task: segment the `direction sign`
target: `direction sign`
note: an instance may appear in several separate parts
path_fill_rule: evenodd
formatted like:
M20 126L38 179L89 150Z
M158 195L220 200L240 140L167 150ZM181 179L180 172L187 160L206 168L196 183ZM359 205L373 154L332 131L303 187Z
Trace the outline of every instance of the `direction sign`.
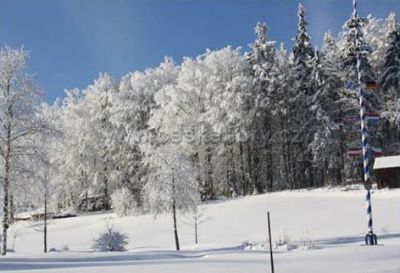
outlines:
M367 121L370 122L376 122L380 120L380 115L377 113L367 113L365 116Z
M381 148L377 147L375 147L371 146L370 149L371 153L374 157L378 157L383 156L383 152Z
M362 149L360 148L351 148L353 149L348 149L348 152L347 152L349 156L358 156L362 154Z

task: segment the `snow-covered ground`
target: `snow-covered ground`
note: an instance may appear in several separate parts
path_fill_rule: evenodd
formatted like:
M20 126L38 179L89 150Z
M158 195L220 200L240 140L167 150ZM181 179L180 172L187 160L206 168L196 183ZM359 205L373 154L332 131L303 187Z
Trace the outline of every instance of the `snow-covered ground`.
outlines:
M194 245L193 230L189 227L180 224L179 228L182 251L178 252L174 251L171 217L167 215L156 218L148 215L119 218L112 214L101 214L81 216L75 218L52 220L49 227L49 248L60 250L67 245L70 251L41 254L42 246L42 234L27 223L20 223L14 228L20 233L15 242L16 252L0 258L0 273L8 271L17 272L134 272L180 272L184 273L193 272L231 272L269 272L269 254L263 246L267 237L266 212L270 210L272 223L272 235L274 241L289 241L287 245L278 247L274 256L276 272L285 273L295 272L320 273L330 272L375 273L400 273L400 190L375 191L372 196L373 207L374 227L380 246L362 246L366 227L365 191L361 190L344 191L336 189L322 189L309 191L282 192L241 198L232 200L211 202L202 206L205 214L210 219L199 227L199 245ZM107 222L112 223L121 231L128 234L130 239L127 253L95 253L90 250L93 238L103 231Z

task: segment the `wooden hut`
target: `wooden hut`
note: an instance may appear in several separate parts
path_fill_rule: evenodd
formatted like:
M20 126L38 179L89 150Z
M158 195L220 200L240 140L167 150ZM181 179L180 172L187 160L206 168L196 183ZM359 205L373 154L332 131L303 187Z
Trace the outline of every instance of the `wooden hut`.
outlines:
M379 157L375 159L374 165L373 167L375 176L377 180L378 188L382 188L386 187L393 188L400 188L400 155L397 156Z

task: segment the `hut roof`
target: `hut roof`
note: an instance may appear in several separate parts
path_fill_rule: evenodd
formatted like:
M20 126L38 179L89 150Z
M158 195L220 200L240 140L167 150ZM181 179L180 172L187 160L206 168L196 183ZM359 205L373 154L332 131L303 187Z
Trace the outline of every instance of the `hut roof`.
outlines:
M396 155L398 156L379 157L375 159L374 165L374 169L378 169L395 168L400 167L400 155Z

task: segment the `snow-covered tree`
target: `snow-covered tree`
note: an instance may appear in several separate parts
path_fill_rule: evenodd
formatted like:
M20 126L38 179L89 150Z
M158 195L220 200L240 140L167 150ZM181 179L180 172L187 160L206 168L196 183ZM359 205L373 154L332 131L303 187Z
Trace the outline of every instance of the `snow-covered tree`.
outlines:
M381 57L384 56L387 49L387 45L385 37L388 32L388 21L390 17L385 20L368 15L367 17L368 23L364 26L363 30L363 34L365 41L370 47L371 52L368 57L369 62L373 71L374 75L378 75L382 74L383 70L384 62L384 58Z
M196 180L196 173L190 162L187 154L181 153L182 149L177 145L173 144L155 143L149 143L142 146L146 156L145 161L149 169L145 189L146 194L150 209L155 215L162 213L167 213L172 215L173 219L174 238L176 250L180 250L180 246L178 234L177 219L177 212L182 211L184 212L188 210L193 202L198 199L198 192Z
M55 105L56 108L60 108L61 113L59 125L59 129L63 135L59 144L52 153L54 158L54 163L58 169L58 178L55 180L60 182L60 193L64 198L60 196L59 200L64 200L63 207L72 207L83 210L88 209L90 198L94 196L101 198L99 199L98 209L110 209L110 196L112 191L117 183L116 179L112 176L115 165L113 158L113 148L112 144L116 133L110 119L112 106L111 105L111 98L116 95L118 88L117 82L107 74L101 74L97 80L82 92L78 90L73 90L67 91L66 96L61 106Z
M398 154L400 147L399 143L400 113L400 25L396 19L395 14L391 13L388 18L388 32L386 35L387 44L384 59L383 73L380 77L380 85L383 89L384 97L382 116L383 120L384 136L386 145L385 150L390 153Z
M354 10L353 13L348 21L347 20L343 27L344 28L340 35L338 43L340 48L343 52L343 66L349 70L352 74L351 78L356 80L357 76L357 67L356 69L357 62L358 48L362 49L361 50L359 55L360 57L360 68L362 76L362 81L363 83L374 81L374 77L373 73L372 68L369 62L368 57L371 51L371 46L367 42L364 36L364 28L369 22L367 18L358 17Z
M315 93L311 101L312 122L314 126L312 140L310 145L313 156L314 185L319 186L327 184L339 184L342 180L342 172L341 174L343 152L341 148L341 140L340 99L339 91L341 90L342 86L339 70L334 70L339 67L335 53L335 48L332 40L328 33L325 37L325 43L322 53L316 51L315 58L313 62L312 79L312 87Z
M206 216L205 210L203 206L202 208L199 203L199 200L194 200L194 201L190 207L186 214L183 215L181 221L183 224L193 228L194 232L194 240L195 244L198 244L199 240L199 236L198 235L200 226L209 220L210 218Z
M268 190L272 190L273 180L274 175L273 157L273 134L276 117L274 112L276 100L276 90L272 88L273 76L273 70L275 54L275 41L267 41L266 36L266 32L267 28L265 24L258 23L255 28L257 36L255 43L251 45L252 49L251 53L247 55L249 61L252 66L252 72L254 79L254 86L250 92L252 92L248 107L249 109L249 114L252 114L252 122L248 129L249 137L249 158L250 174L254 184L254 190L260 193L264 191L265 186L263 181L267 180L267 186ZM265 170L265 175L263 175L262 170Z
M203 136L200 135L199 139L204 138L204 143L211 153L211 161L207 160L204 166L208 166L210 162L213 167L209 166L207 169L212 172L212 177L214 194L219 194L233 187L234 192L245 195L254 191L254 184L251 178L251 164L250 166L251 147L249 144L249 132L254 114L254 98L251 93L252 88L254 84L250 75L250 65L240 53L238 49L233 49L228 47L221 50L207 53L203 61L204 75L202 78L207 84L209 100L205 100L206 105L205 117L207 118L200 125L206 124Z
M58 112L59 118L57 120L57 128L61 133L61 137L53 147L51 152L52 162L52 167L56 169L54 180L58 190L56 194L56 198L59 202L58 207L63 208L72 208L77 209L81 199L87 199L90 189L90 164L91 160L90 145L90 138L88 122L88 113L87 108L84 108L82 102L82 94L78 89L66 91L66 96L61 105L58 101L52 105L53 111ZM80 208L85 211L85 206Z
M112 180L111 173L115 163L112 160L112 149L110 145L114 136L114 129L110 120L112 107L111 102L111 97L116 95L118 88L117 82L107 74L101 74L98 79L94 81L94 84L90 86L84 91L85 97L83 103L88 111L88 123L90 130L88 135L84 136L89 138L92 157L90 158L92 166L90 175L93 175L92 190L98 194L102 195L103 201L102 207L106 210L110 209L110 195L116 182Z
M120 217L132 215L133 213L137 212L138 205L136 204L135 199L132 193L128 188L124 187L123 187L114 191L112 195L111 194L112 207L115 213Z
M59 112L57 108L44 104L38 108L36 114L38 122L40 122L42 130L37 134L27 140L31 143L31 153L25 157L26 166L28 171L25 177L20 177L25 183L25 187L29 189L31 195L30 198L31 202L34 207L43 211L43 249L46 254L48 250L48 216L51 209L55 207L53 202L54 198L52 198L55 191L55 186L53 180L55 176L54 173L55 169L52 160L53 160L52 153L54 146L58 144L58 141L61 136L61 132L57 128L59 117Z
M312 166L312 152L309 145L310 145L313 133L313 123L312 113L309 111L312 103L312 99L315 91L312 85L313 80L311 76L313 67L312 63L315 59L315 52L312 46L310 37L307 31L307 23L305 20L305 11L303 6L299 3L298 14L298 24L297 35L295 39L295 44L293 48L293 56L292 73L293 81L291 98L293 101L294 111L290 125L292 128L295 138L294 142L297 146L294 150L294 160L298 162L295 166L296 176L304 183L308 186L313 186L314 182ZM293 185L295 188L301 185Z
M36 122L34 114L35 107L39 101L40 95L32 80L30 75L26 72L26 62L28 58L28 53L22 49L13 49L5 46L0 52L0 151L3 174L3 208L2 231L3 238L2 251L2 255L6 255L7 247L7 231L12 220L14 209L14 199L13 190L16 176L20 171L18 159L26 152L27 148L24 143L24 139L40 131L40 127Z
M271 82L271 88L275 94L272 106L276 125L273 131L273 143L274 155L277 159L275 171L276 187L273 189L293 188L295 176L294 169L293 151L295 143L293 136L293 125L291 124L293 115L295 115L294 108L295 101L293 100L292 91L293 78L291 75L291 69L288 54L282 43L280 47L276 52L274 65L272 69Z
M344 25L343 30L339 35L337 44L342 53L342 69L346 73L343 79L344 84L346 88L342 94L342 101L346 103L344 108L346 111L343 119L347 121L346 135L346 140L347 148L359 148L360 143L359 126L359 97L359 91L360 89L358 77L357 60L360 62L359 71L361 75L361 85L375 85L377 80L369 59L374 60L370 55L376 50L367 42L375 40L370 38L366 39L365 31L369 22L369 18L359 17L355 8L351 16ZM379 111L381 94L377 91L364 90L366 109L367 113ZM357 158L347 158L345 164L346 178L359 179L361 174L361 157ZM370 123L368 143L374 146L380 142L378 134L373 132L376 128Z
M361 82L364 84L377 82L376 77L369 60L373 49L365 37L364 33L367 25L370 23L368 18L359 17L355 10L353 12L349 20L345 23L343 32L340 35L338 43L343 53L343 67L348 74L347 78L347 82L352 82L357 86L358 82L357 75L357 58L360 60L360 66ZM379 97L376 92L366 92L365 94L368 111L376 111L379 106Z
M389 31L386 38L387 42L387 49L384 56L380 56L384 58L384 71L380 78L380 82L383 89L387 90L392 87L399 91L400 87L400 25L397 21L394 13L391 13L388 19Z
M325 34L323 47L321 51L321 57L314 68L313 74L316 78L314 79L316 91L313 100L315 101L314 106L314 111L317 124L317 128L313 143L314 155L314 162L318 167L317 171L321 177L323 184L339 184L343 182L344 176L343 171L344 157L347 152L345 138L346 137L345 124L349 122L346 120L347 107L349 107L347 97L345 93L343 80L346 76L341 67L341 56L340 51L329 31ZM350 107L353 107L353 100L350 100Z
M147 171L142 159L142 152L140 149L140 144L145 141L150 134L148 130L148 122L152 110L156 108L154 100L154 96L159 90L176 81L178 70L172 59L166 58L164 62L158 67L154 69L148 69L144 72L138 72L131 73L123 77L119 86L119 92L112 99L112 110L110 120L114 128L115 133L111 143L111 147L113 151L113 160L116 164L113 171L113 175L118 181L118 187L122 187L130 190L135 200L132 200L139 206L143 205L143 196L144 177Z
M191 151L190 159L197 169L199 189L203 200L215 198L217 194L226 193L230 187L242 192L243 181L248 181L248 171L245 165L244 151L240 149L241 144L235 140L230 144L229 135L240 139L240 134L246 131L248 120L246 116L249 110L247 101L252 96L248 91L252 85L252 81L248 74L249 65L238 49L228 47L218 51L209 51L195 59L186 58L180 67L177 83L167 86L155 95L157 106L150 120L151 127L156 128L158 133L171 138L179 137Z
M128 245L128 241L129 237L127 235L120 232L111 224L106 226L106 231L100 234L99 237L94 239L94 244L93 242L92 248L94 251L107 252L117 252L126 251L126 246Z

